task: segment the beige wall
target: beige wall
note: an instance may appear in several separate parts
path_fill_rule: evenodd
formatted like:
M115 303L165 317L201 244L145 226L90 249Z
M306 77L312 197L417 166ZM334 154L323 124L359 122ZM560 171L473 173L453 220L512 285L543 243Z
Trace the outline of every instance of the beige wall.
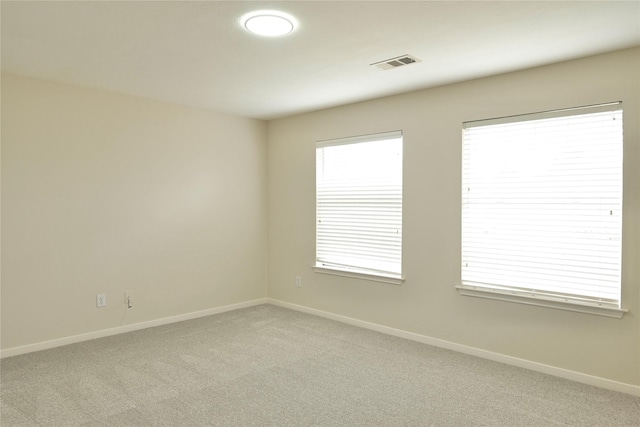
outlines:
M3 74L2 81L2 349L10 348L267 297L266 169L266 126L264 122L167 104L108 92L72 87ZM135 291L135 308L126 311L123 291ZM96 293L106 293L108 306L100 310L95 307Z
M291 117L267 123L100 91L66 86L15 76L2 76L2 350L267 297L271 298L474 347L630 384L640 385L640 141L640 49L634 49L571 62ZM463 121L604 102L624 101L625 151L623 304L631 312L621 320L537 307L459 296L453 287L459 280L461 125ZM315 140L402 129L405 137L404 262L405 284L398 286L313 273L315 234ZM128 311L124 305L124 290L136 291L135 307ZM95 294L106 293L109 305L103 309L95 309ZM303 287L295 288L295 275L303 276Z
M269 296L275 299L511 356L634 385L640 384L640 147L638 126L640 121L640 50L634 49L580 60L276 120L268 123L269 206ZM519 304L460 296L452 286L460 282L460 226L461 124L465 121L607 102L623 100L625 142L624 167L623 306L631 311L622 320ZM313 273L315 229L315 180L314 171L315 141L399 129L404 132L404 239L403 252L405 283L399 286ZM296 275L302 276L303 286L297 289L293 283ZM401 75L402 69L389 71Z

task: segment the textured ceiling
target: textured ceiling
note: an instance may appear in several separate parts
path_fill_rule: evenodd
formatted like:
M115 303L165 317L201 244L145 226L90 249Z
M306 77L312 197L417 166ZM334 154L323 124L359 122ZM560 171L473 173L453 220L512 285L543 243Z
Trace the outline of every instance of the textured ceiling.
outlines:
M231 1L43 2L2 0L1 4L2 70L6 72L119 92L250 117L267 119L571 59L640 45L640 1L447 2L417 1L293 1L280 2ZM260 38L246 32L237 22L243 14L258 9L276 9L295 15L300 25L290 36L278 38ZM368 64L405 54L417 56L422 62L384 72Z

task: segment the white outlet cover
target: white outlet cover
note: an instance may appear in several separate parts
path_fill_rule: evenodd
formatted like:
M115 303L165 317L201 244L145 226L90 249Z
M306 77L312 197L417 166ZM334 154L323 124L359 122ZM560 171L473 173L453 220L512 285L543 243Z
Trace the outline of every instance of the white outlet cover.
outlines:
M96 299L96 304L98 308L105 307L106 305L106 295L104 294L97 294Z

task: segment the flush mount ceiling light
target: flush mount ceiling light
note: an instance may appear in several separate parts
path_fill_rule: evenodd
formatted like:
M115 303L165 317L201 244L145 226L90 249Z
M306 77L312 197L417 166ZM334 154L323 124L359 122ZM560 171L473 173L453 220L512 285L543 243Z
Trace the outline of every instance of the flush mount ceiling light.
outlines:
M282 12L270 10L263 10L246 14L241 19L242 25L250 32L259 35L269 37L273 37L285 35L293 31L296 25L296 21L294 17Z

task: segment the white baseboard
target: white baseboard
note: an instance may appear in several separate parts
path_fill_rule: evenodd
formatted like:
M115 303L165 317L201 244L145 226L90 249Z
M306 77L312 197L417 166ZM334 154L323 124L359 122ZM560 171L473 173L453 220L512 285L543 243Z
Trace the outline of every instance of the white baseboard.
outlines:
M139 330L178 322L202 317L268 303L267 298L253 300L189 313L143 322L76 335L32 344L0 350L0 359L2 358L14 356L76 343Z
M593 386L636 396L640 396L640 386L615 381L582 373L510 356L427 336L381 325L357 319L307 307L270 298L267 298L269 304L271 304L349 324L371 330L419 342L437 347L443 348L518 367L574 381Z
M431 337L357 319L270 298L263 298L254 300L154 320L127 325L48 341L0 350L0 358L4 358L100 338L207 316L268 303L290 309L318 316L410 340L479 357L586 384L614 391L640 396L640 386L615 381L578 372L539 363Z

